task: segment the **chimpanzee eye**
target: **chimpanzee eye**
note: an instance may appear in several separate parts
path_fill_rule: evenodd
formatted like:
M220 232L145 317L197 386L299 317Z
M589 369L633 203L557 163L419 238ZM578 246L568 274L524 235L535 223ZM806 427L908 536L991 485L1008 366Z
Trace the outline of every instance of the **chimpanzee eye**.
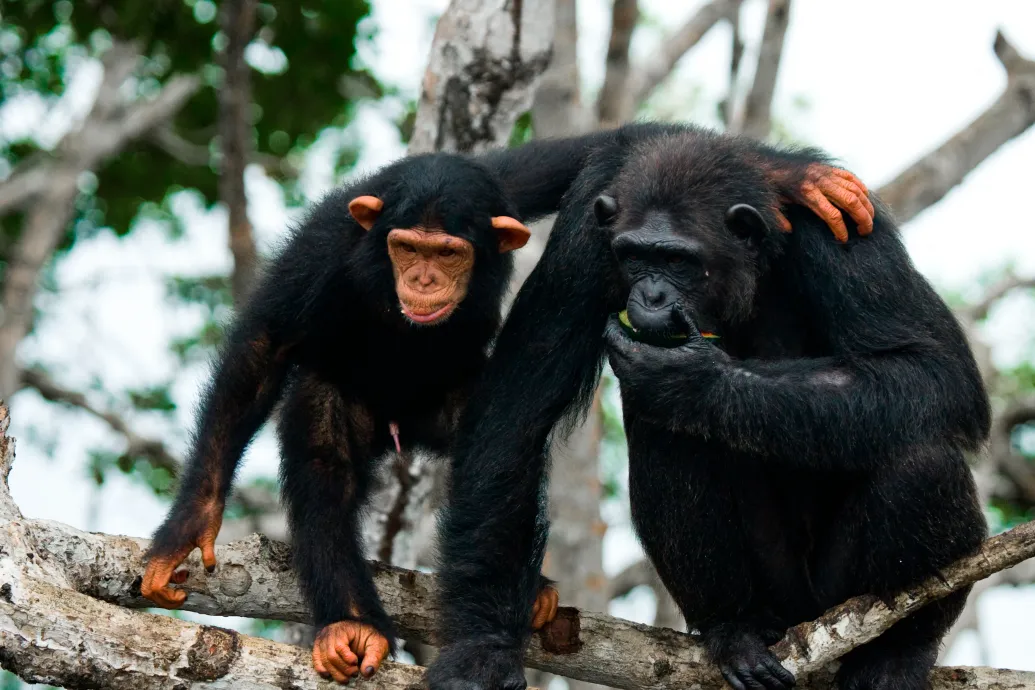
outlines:
M399 246L402 251L409 253L416 253L416 248L412 245L408 243L401 243Z
M667 258L667 262L670 264L678 264L683 262L683 257L676 255L669 255Z
M440 257L450 257L456 254L455 250L446 248L448 249L443 249L438 252Z

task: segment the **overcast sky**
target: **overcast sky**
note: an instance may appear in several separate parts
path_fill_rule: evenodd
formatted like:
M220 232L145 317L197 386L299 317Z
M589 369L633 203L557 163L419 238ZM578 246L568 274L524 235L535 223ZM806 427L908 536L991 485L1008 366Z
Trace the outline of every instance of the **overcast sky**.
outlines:
M869 0L865 3L824 0L796 0L776 91L775 112L798 136L831 152L874 189L973 119L1001 93L1006 78L990 47L999 26L1024 55L1035 58L1035 1L1021 0L969 2ZM198 326L195 310L173 310L165 303L161 275L229 271L225 214L204 212L185 198L182 209L189 221L185 239L171 244L159 228L143 228L122 242L107 233L81 243L56 271L61 296L39 304L47 315L23 350L25 361L44 361L60 381L85 390L98 377L110 389L161 383L176 375L177 449L181 451L206 365L182 371L166 349L170 338ZM1001 149L941 202L903 228L915 265L940 288L964 289L979 275L1012 259L1023 272L1035 272L1035 228L1027 207L1035 181L1035 133L1034 129ZM83 466L87 448L122 448L122 441L99 422L42 402L32 391L14 396L12 432L19 438L18 457L11 479L15 496L26 515L55 519L88 528L147 537L164 515L165 506L122 477L112 477L101 492L92 491ZM445 7L446 0L414 0L400 13L398 0L374 0L379 39L365 57L383 79L415 92L419 85L431 36L430 16ZM992 593L981 601L987 664L1035 670L1035 588ZM682 103L692 87L702 89L702 102L715 102L724 93L729 51L728 30L714 30L682 64L666 88L665 102ZM593 93L601 82L610 15L605 0L579 0L580 60L586 89ZM998 311L988 329L1001 362L1031 355L1032 303L1018 298ZM278 189L255 170L249 170L250 213L264 248L277 239L289 221ZM359 170L379 165L404 153L395 131L383 118L384 106L365 108L355 135L365 142ZM62 117L47 121L32 103L0 108L0 135L9 136L43 121L49 132L61 132ZM702 3L640 0L661 29L674 27ZM273 474L277 450L266 432L249 452L243 477ZM608 535L606 563L613 570L636 555L629 531L617 527ZM328 162L317 154L305 180L313 197L333 184ZM748 0L743 30L751 51L764 19L764 3ZM95 78L86 72L70 100L71 109L88 107ZM656 46L657 32L643 29L634 40L633 53L642 59ZM957 663L977 663L975 641L964 640L952 657ZM636 599L615 611L633 617L643 616L643 602ZM167 430L162 421L136 417L141 432ZM681 115L687 118L706 116L696 111Z

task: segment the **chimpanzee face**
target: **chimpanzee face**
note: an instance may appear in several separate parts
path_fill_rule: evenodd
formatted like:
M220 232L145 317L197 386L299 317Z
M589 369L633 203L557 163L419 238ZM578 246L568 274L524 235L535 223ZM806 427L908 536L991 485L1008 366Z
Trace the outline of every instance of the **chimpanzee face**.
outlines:
M632 327L647 337L654 336L662 342L686 333L688 317L702 331L721 330L722 324L743 318L752 304L756 277L753 266L756 238L767 231L761 215L753 207L741 204L730 207L724 217L712 218L706 210L709 206L679 213L660 208L622 209L622 200L604 194L595 201L594 210L598 223L610 232L612 249L629 292L626 314Z

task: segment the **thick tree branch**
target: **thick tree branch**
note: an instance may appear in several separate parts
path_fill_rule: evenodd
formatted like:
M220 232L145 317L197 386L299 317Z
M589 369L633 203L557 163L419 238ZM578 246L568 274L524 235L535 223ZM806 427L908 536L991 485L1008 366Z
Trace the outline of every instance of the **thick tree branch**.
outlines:
M742 117L735 131L759 139L765 139L769 135L771 128L771 109L786 32L789 25L791 6L791 0L770 0L756 68L752 84L746 98Z
M1007 72L1007 84L1003 93L984 113L939 147L924 156L878 190L878 195L892 207L899 222L906 223L924 210L940 200L975 168L1004 144L1024 132L1035 123L1035 61L1023 58L1000 31L995 38L994 51Z
M565 609L548 636L536 636L529 650L526 665L561 675L630 690L718 685L722 680L694 636L637 624L596 613ZM935 578L896 598L893 610L869 597L859 597L826 613L821 622L800 625L775 649L785 655L787 666L800 672L822 670L828 661L871 638L925 602L1035 555L1035 523L1029 523L989 540L978 555L964 559L944 571L948 585ZM201 613L303 621L307 618L290 565L290 547L255 535L247 540L217 547L217 570L207 575L196 553L188 561L190 577L184 585L190 593L184 609ZM47 561L67 572L70 586L80 592L131 608L151 605L138 594L145 540L85 533L57 523L26 520L33 542L47 553ZM403 635L431 643L436 611L433 576L375 563L376 583L389 613L399 622ZM983 671L976 669L937 670L933 689L993 686L979 684L995 676L1004 688L1023 687L1023 682L1035 683L1035 674ZM823 689L827 672L807 686ZM810 643L804 652L802 639Z
M635 108L636 104L627 103L630 95L628 85L630 72L629 49L632 36L639 18L638 0L613 0L611 31L606 60L606 69L604 82L598 97L597 106L598 119L603 128L621 124ZM569 3L574 7L574 3L569 0L561 0Z
M731 24L731 52L729 76L729 88L725 98L720 105L720 115L724 124L728 129L734 121L735 109L737 101L737 84L740 67L745 47L741 33L740 8L739 3L736 7L732 8L729 20Z
M139 55L133 45L117 43L103 57L104 73L93 107L82 126L66 135L51 157L35 164L39 169L19 171L0 187L0 213L21 206L27 207L25 221L5 273L0 305L4 318L0 328L0 397L7 398L18 388L18 369L15 362L16 348L31 328L38 275L59 243L73 216L79 177L85 171L96 169L103 161L115 155L129 143L170 119L200 87L198 78L181 76L170 79L156 98L126 106L119 96L120 88L135 68Z
M650 94L673 70L681 58L691 49L721 20L730 16L732 11L740 4L740 0L714 0L705 4L679 29L664 40L655 59L636 74L630 85L631 94L629 101L634 109L647 98ZM633 113L625 113L620 120L629 119Z
M974 321L979 321L986 318L991 308L999 301L1015 290L1035 289L1035 277L1019 277L1011 269L999 280L989 288L978 302L965 308L962 313L968 318Z
M538 79L548 65L553 32L554 0L453 0L438 22L408 153L444 151L471 152L506 143L518 117L529 109Z
M247 215L247 200L244 175L254 147L252 141L250 68L244 58L244 52L254 33L257 0L229 0L221 5L220 24L227 41L221 59L224 72L224 81L219 91L219 125L221 154L219 182L219 197L228 210L229 246L235 262L231 277L231 288L235 304L242 305L254 280L257 267L257 253L251 224Z

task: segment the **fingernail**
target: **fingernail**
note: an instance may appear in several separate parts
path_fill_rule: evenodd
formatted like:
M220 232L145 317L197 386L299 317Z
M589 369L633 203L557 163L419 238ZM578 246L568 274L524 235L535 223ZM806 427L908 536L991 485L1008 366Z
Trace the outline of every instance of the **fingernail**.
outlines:
M215 565L211 565L213 566L206 566L206 571L209 573L213 573L215 570Z
M364 674L366 677L370 677L374 672L375 671L374 667L370 666L369 666L364 669Z

